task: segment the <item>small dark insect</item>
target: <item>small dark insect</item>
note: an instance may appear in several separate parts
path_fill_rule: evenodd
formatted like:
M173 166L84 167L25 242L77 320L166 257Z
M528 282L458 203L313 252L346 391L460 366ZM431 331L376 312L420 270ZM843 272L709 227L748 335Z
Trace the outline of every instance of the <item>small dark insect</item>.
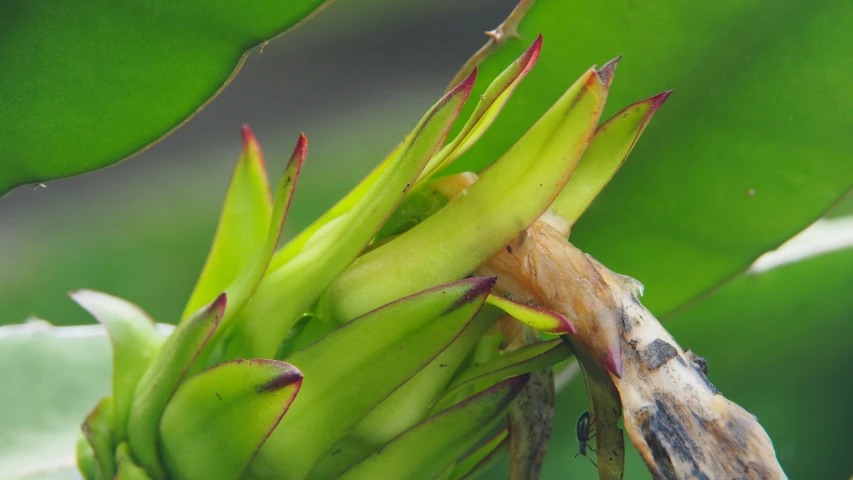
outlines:
M579 448L579 452L574 456L582 455L587 458L597 467L596 463L587 454L586 450L588 449L594 452L596 451L588 443L596 434L590 435L594 421L590 421L590 411L585 411L580 416L577 422L576 432Z

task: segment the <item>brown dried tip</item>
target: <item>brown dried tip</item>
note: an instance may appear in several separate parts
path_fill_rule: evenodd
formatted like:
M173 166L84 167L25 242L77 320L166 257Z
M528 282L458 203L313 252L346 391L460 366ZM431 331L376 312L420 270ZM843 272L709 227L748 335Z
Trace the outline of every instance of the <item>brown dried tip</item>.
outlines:
M620 55L608 62L596 71L598 77L605 87L609 87L612 82L615 72L616 67L618 63L621 59L623 55Z

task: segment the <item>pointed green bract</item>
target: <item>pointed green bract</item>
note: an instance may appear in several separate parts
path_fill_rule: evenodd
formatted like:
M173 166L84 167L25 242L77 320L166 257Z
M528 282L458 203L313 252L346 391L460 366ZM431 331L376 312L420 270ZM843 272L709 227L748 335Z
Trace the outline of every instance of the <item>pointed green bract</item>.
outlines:
M528 381L525 375L506 380L443 412L426 420L405 432L378 451L343 474L339 478L347 480L385 478L430 479L442 472L457 459L471 449L483 436L483 431L501 420L511 402Z
M225 291L228 299L226 309L222 316L221 324L214 333L214 336L200 356L202 360L197 366L198 370L206 366L213 349L219 346L219 340L229 329L236 315L249 299L261 280L266 270L280 238L302 166L307 155L307 139L303 133L299 138L283 175L276 189L272 216L263 245L255 253L252 259Z
M352 210L365 195L370 190L399 155L401 148L406 142L398 145L376 168L345 196L319 218L300 232L297 236L286 243L273 257L268 268L271 272L275 271L298 255L317 234L317 240L323 237L319 234L326 231L338 220L342 219L348 212Z
M359 254L374 236L414 182L427 162L446 135L467 99L475 77L471 75L430 109L401 148L399 154L381 173L376 181L354 206L317 240L311 244L290 261L266 276L255 293L252 301L242 313L240 325L232 344L232 356L272 357L288 331L320 294Z
M100 323L105 327L111 341L113 350L113 391L114 417L113 422L117 443L126 438L128 417L138 381L144 374L153 356L163 341L163 337L157 332L155 324L149 316L136 305L113 296L89 290L78 290L70 294L71 298L90 313Z
M463 195L454 198L446 207L402 235L362 256L359 261L342 274L320 299L317 314L322 318L340 322L353 318L395 299L422 290L428 286L450 282L468 275L539 217L562 189L593 134L606 99L615 64L609 64L597 72L592 69L586 72L534 126Z
M345 325L287 359L303 373L307 379L288 413L261 449L251 467L254 476L281 479L302 479L361 420L378 404L433 360L464 330L483 303L494 282L492 278L474 278L435 288L394 302Z
M253 260L267 237L273 210L271 194L262 152L251 130L246 126L243 126L243 151L233 174L221 214L212 246L200 276L182 316L186 318L201 307L209 303L235 281L247 264Z
M488 387L509 376L524 374L552 367L572 356L572 350L559 339L555 339L520 348L497 357L488 362L473 366L459 374L451 384L444 395L432 408L431 412L437 412L455 403L460 397L469 395L484 388Z
M115 461L113 452L116 445L112 422L114 417L112 397L104 397L85 420L82 426L82 431L90 446L97 464L97 477L101 479L111 479L115 474Z
M161 480L167 478L160 462L157 447L159 421L168 401L201 350L213 334L226 307L226 295L222 294L208 306L200 310L176 328L156 353L145 373L138 383L131 409L128 428L128 439L135 459L154 480Z
M569 181L551 206L552 210L574 224L615 174L629 154L653 116L672 92L668 91L628 106L598 128Z
M143 469L134 463L129 447L128 442L123 442L118 445L116 452L117 474L116 472L115 480L150 480L150 478Z
M492 294L487 298L487 303L497 307L513 317L538 330L548 333L558 334L561 333L577 333L577 328L565 316L557 312L516 302L496 294Z
M430 161L419 178L419 183L446 166L450 164L476 143L492 124L516 88L535 64L538 58L542 42L541 34L526 51L493 80L480 97L479 101L469 119L451 143L442 148Z
M296 395L302 382L302 374L289 364L272 360L237 360L219 365L188 380L179 387L167 406L160 423L161 449L165 466L171 477L186 480L229 480L239 478L252 458L285 413Z
M488 469L493 463L497 461L500 454L506 449L507 443L508 430L505 427L496 434L459 460L454 467L449 478L452 480L473 479L480 473Z

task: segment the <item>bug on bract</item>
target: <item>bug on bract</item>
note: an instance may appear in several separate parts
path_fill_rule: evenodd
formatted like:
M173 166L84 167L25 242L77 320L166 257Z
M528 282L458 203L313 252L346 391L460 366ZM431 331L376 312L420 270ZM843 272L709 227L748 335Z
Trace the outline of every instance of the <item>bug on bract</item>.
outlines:
M574 456L582 455L590 460L597 469L596 463L587 454L586 450L588 449L595 453L594 448L587 443L596 436L594 434L590 436L594 422L594 420L591 421L589 411L585 411L580 416L577 422L576 429L576 434L580 451Z

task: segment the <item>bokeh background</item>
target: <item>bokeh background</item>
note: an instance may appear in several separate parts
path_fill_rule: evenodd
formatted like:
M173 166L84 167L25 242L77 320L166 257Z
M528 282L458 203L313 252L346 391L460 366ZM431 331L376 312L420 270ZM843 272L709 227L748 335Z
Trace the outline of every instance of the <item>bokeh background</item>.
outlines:
M148 150L116 166L74 178L49 182L46 188L20 188L0 200L0 324L18 323L33 315L59 325L90 324L91 318L68 299L66 292L80 287L101 290L138 303L160 322L176 322L205 259L233 166L240 152L240 125L251 124L265 152L272 176L281 169L299 132L309 135L310 152L286 227L286 236L299 231L349 189L403 137L440 94L459 67L484 41L483 31L495 27L515 5L514 0L434 0L430 2L367 0L348 0L334 3L317 17L251 55L239 75L223 93L183 127ZM711 378L723 393L757 415L775 443L780 461L791 478L848 478L853 472L853 354L849 347L853 324L853 249L842 249L763 273L740 275L692 306L667 317L666 324L681 344L708 358ZM560 394L554 436L542 478L598 478L592 465L575 455L574 422L588 405L581 381L576 381ZM629 453L625 478L649 478L638 455ZM831 216L842 217L853 208L842 203ZM742 37L732 36L730 49L740 49ZM502 463L490 473L490 478L502 478ZM714 96L709 96L707 108L713 110Z

